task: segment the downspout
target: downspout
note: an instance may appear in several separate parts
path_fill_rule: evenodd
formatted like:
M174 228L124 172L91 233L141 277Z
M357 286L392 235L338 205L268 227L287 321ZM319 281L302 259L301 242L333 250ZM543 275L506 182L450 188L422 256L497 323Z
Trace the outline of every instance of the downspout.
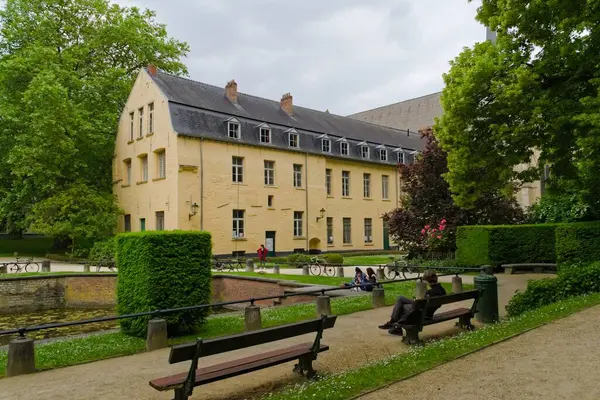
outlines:
M308 190L309 192L308 183L308 153L305 153L305 201L306 223L307 221L306 228L306 248L310 253L309 242L309 218L308 201L309 195Z
M399 171L398 166L395 171L396 179L395 179L396 197L396 208L399 208L399 184L400 186L399 177Z
M200 230L204 230L203 222L204 212L203 196L204 190L203 180L204 176L203 159L203 137L201 137L200 140Z

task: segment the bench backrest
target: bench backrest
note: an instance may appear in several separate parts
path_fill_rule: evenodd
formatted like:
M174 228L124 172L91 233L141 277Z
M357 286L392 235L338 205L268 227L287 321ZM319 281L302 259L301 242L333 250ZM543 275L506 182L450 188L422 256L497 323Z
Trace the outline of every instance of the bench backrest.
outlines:
M312 320L269 328L222 337L202 341L201 349L199 357L204 357L236 350L270 342L281 340L314 332L317 332L322 329L328 329L334 326L337 316L328 316L327 318L321 319L322 318ZM194 359L197 344L193 342L172 347L168 363L172 364Z
M444 305L472 299L478 299L480 296L480 291L476 289L460 293L431 297L427 299L419 299L415 301L415 311L421 310L426 307L438 307Z

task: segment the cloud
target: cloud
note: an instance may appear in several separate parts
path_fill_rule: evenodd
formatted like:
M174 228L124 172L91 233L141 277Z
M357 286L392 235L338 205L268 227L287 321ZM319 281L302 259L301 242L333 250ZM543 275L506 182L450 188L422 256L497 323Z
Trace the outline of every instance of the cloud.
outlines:
M284 93L292 92L295 104L344 115L439 91L443 88L442 74L448 70L449 63L463 48L485 39L485 28L474 20L478 3L465 0L311 0L285 2L274 0L117 0L121 4L156 10L158 20L167 24L169 34L190 44L191 50L186 62L192 79L221 86L231 79L237 79L239 91L276 100Z

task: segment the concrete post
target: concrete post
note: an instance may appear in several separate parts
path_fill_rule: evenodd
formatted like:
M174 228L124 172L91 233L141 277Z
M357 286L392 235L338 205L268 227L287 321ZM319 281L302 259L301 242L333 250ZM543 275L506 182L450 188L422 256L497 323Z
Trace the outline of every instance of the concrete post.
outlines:
M51 270L51 262L48 260L44 260L46 261L42 261L42 269L41 267L42 272L50 272Z
M84 273L89 273L90 271L90 266L89 264L85 264L83 267Z
M377 278L379 281L383 281L385 280L385 276L384 269L381 267L380 266L377 270Z
M302 269L302 275L308 276L310 272L309 270L309 266L303 266Z
M1 266L0 267L0 274L7 274L8 272L8 267L5 265Z
M416 283L416 298L419 299L423 299L425 298L426 288L426 283L420 280L417 280Z
M250 331L257 330L261 329L262 323L261 325L261 320L260 307L255 305L251 305L245 308L245 319L244 321L245 331Z
M463 291L463 285L462 278L458 276L454 276L452 279L452 292L455 293L462 293Z
M254 261L252 259L248 259L246 260L246 264L245 271L248 272L254 272Z
M373 290L373 295L372 302L373 308L376 308L385 307L385 295L384 288L382 287L375 287Z
M336 270L336 276L339 277L344 277L344 267L337 267Z
M316 314L318 318L322 316L323 314L326 315L331 315L331 301L330 303L331 298L325 295L321 295L317 297L316 306Z
M9 343L7 368L6 372L6 376L9 377L33 373L35 372L35 364L34 343L33 339L23 337L19 337Z
M273 268L273 273L276 274L280 274L280 267L277 263Z
M163 319L151 319L148 323L147 337L146 342L146 351L152 351L168 347L167 322Z

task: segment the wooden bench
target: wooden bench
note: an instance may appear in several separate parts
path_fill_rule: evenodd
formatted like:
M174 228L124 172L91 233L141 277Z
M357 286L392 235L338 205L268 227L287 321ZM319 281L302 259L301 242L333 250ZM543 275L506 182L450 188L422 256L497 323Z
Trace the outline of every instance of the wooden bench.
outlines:
M415 300L415 304L412 312L407 317L406 321L398 325L406 330L406 337L402 340L412 344L418 344L422 342L419 338L419 334L425 326L431 325L455 319L459 320L457 324L463 328L470 330L474 329L471 320L477 311L477 307L482 291L478 290L465 291L466 292ZM459 308L444 312L434 314L432 318L427 318L426 313L429 308L473 299L474 300L470 309L464 308Z
M159 391L175 390L175 400L185 400L192 395L194 387L222 380L299 359L293 370L311 379L315 374L312 365L312 361L316 360L318 353L330 349L327 345L321 344L323 330L334 327L337 316L324 316L322 318L223 337L206 340L199 339L195 342L173 346L170 353L169 362L171 364L192 360L192 364L188 372L156 379L149 382L150 386ZM317 332L314 342L295 345L278 350L269 351L256 355L242 358L198 369L199 358L232 351L306 334Z
M552 263L520 263L518 264L505 264L500 266L504 269L505 274L511 275L518 269L533 269L533 273L542 273L546 269L552 269L556 270L556 264Z

